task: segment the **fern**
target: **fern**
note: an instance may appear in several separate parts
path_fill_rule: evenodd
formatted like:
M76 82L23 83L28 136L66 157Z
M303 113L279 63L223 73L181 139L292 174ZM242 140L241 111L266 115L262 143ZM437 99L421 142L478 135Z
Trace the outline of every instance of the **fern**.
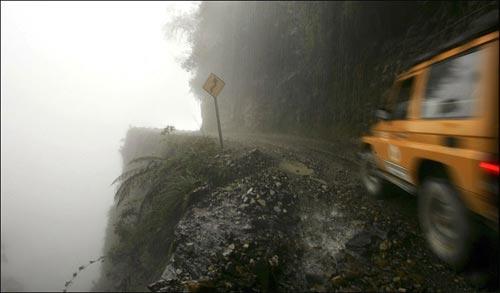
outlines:
M131 161L134 162L148 162L146 165L132 169L123 173L114 180L112 184L121 183L115 194L115 200L117 200L117 207L126 197L130 196L132 189L136 187L144 187L147 183L157 182L162 177L166 175L169 161L163 158L155 157L142 157Z
M166 159L161 157L155 156L144 156L142 157L136 158L132 160L127 164L130 165L137 163L143 162L162 161Z
M193 200L198 198L199 192L194 196L194 191L204 183L208 185L212 174L217 174L220 167L214 163L219 149L215 139L205 137L170 134L165 139L165 149L156 148L156 152L166 154L162 157L156 156L140 156L131 160L127 157L127 164L124 172L112 182L118 186L115 195L115 212L119 203L120 208L112 225L115 238L114 244L110 244L106 250L109 262L103 268L103 274L107 278L102 280L100 286L110 286L107 290L130 291L142 291L144 283L150 282L150 277L162 269L169 258L175 226Z
M115 200L117 200L117 206L119 206L122 201L127 197L130 196L131 192L134 187L137 187L144 184L144 179L141 180L141 178L145 178L149 173L153 173L154 171L155 170L148 169L146 168L128 177L124 180L121 183L118 189L115 194Z
M161 190L166 188L165 184L167 175L171 172L173 173L177 172L180 166L171 160L170 159L151 156L149 157L143 157L132 160L130 163L148 162L144 165L125 172L116 178L113 182L113 184L120 182L120 185L115 194L115 200L117 200L117 207L125 199L130 196L134 188L144 188L150 186L148 191L145 195L140 205L139 214L138 216L140 219L144 205L156 194Z
M138 214L138 220L139 222L145 207L156 196L164 196L172 193L171 191L179 192L193 189L195 185L201 181L201 178L197 179L197 175L202 168L206 166L206 158L212 156L216 150L213 140L203 137L195 137L189 138L187 142L176 141L173 137L170 137L171 148L173 155L169 157L149 156L144 156L133 159L126 165L140 165L124 172L113 181L112 184L120 183L115 195L116 205L119 206L123 201L131 196L136 189L147 190L141 201Z
M113 185L119 182L125 181L127 178L144 170L144 167L136 167L136 168L126 171L116 178L111 184L112 185Z

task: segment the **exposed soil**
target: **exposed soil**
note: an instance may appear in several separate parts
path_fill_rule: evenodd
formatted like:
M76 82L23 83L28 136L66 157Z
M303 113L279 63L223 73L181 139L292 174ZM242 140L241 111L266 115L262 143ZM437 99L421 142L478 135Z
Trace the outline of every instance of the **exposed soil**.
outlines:
M247 170L234 173L233 182L214 190L200 189L196 191L196 201L177 225L170 260L160 280L148 286L151 291L163 292L188 290L193 291L215 290L220 291L387 291L394 292L419 291L458 292L483 290L497 290L497 263L472 272L456 273L435 257L427 247L419 228L415 212L415 199L396 188L388 199L378 201L368 197L360 184L354 142L335 143L285 137L234 135L226 142L227 149L215 158L218 164L225 164L236 170Z

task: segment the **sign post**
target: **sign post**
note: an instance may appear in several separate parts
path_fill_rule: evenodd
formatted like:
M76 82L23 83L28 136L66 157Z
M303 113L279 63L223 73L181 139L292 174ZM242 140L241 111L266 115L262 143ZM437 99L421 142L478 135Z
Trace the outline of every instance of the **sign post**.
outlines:
M217 97L220 93L225 85L224 81L211 72L205 83L202 88L211 95L214 99L215 108L218 127L219 138L221 147L222 150L223 148L223 143L221 127L219 113L217 98Z

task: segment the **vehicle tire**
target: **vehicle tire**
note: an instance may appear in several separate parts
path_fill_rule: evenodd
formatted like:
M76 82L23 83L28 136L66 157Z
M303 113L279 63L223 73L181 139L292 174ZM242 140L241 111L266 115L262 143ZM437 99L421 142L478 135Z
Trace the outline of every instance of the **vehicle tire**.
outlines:
M388 182L383 178L380 175L378 167L376 164L375 157L371 150L365 150L361 155L362 162L361 163L361 178L364 187L368 194L373 197L379 199L384 197L384 194L387 189Z
M458 271L463 270L469 261L472 244L472 235L471 227L472 223L467 210L461 201L457 192L449 182L445 179L431 177L424 180L419 190L418 199L418 209L420 225L428 244L433 252L442 260Z

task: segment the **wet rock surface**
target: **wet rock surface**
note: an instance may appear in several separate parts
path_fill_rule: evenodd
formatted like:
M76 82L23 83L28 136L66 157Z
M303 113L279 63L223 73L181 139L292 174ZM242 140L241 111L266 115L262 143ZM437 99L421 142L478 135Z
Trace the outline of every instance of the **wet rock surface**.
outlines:
M256 141L243 141L237 140L228 144L230 148L214 160L214 164L225 164L231 169L232 181L215 189L206 188L199 191L198 199L177 225L168 263L159 281L149 285L149 290L157 292L208 291L364 291L404 292L411 291L461 292L478 290L466 277L449 269L429 251L421 234L416 220L409 220L397 210L380 201L367 198L358 180L356 167L346 169L347 160L339 164L337 156L328 157L324 153Z

